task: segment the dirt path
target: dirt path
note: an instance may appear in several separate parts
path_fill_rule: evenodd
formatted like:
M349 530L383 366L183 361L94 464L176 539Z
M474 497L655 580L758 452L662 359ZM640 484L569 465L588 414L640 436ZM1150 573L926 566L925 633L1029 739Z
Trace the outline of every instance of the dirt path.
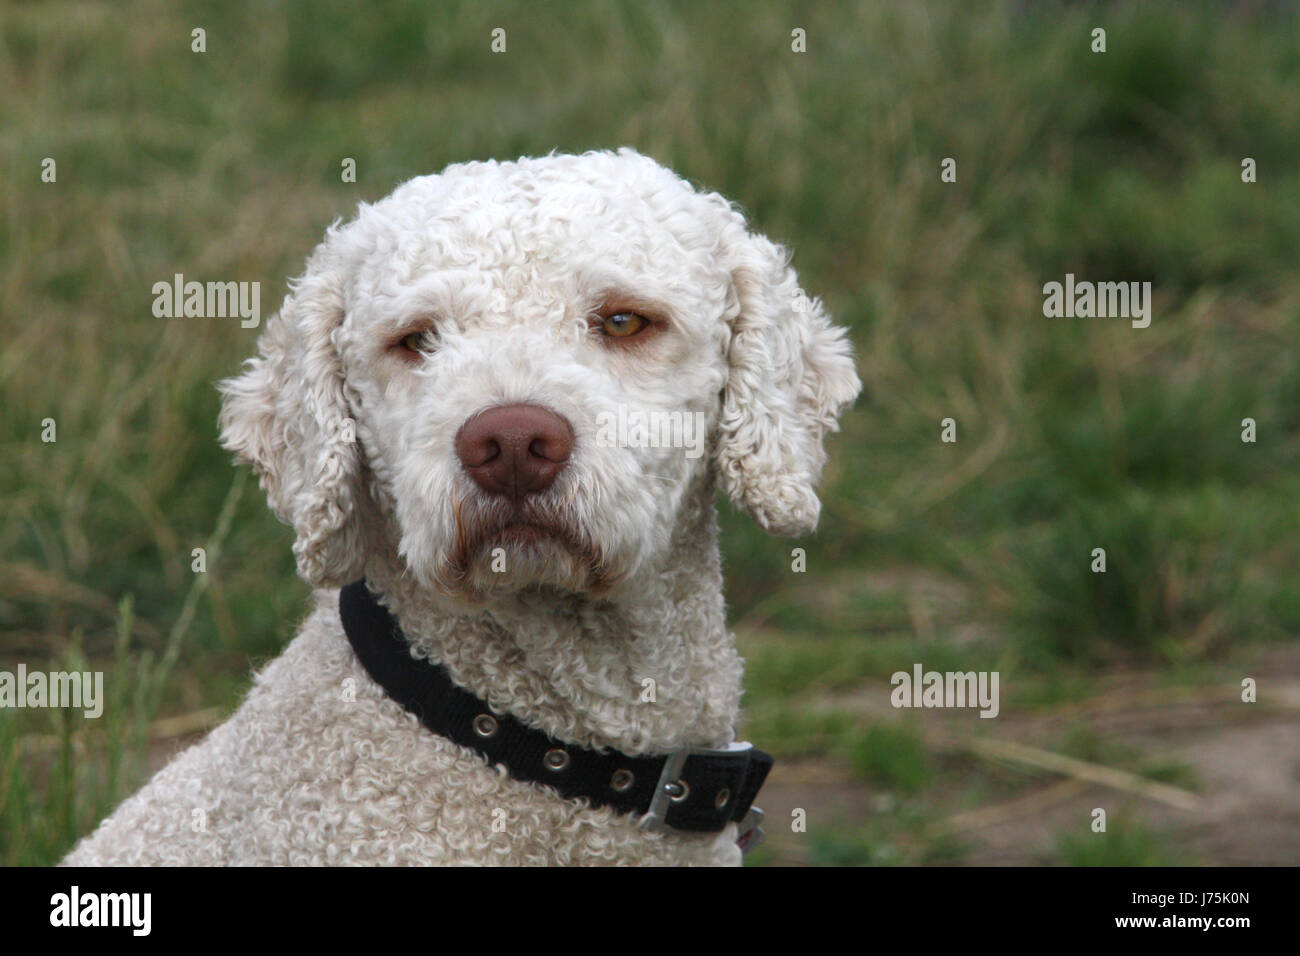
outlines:
M1112 833L1116 822L1149 835L1164 861L1211 865L1300 865L1300 648L1261 651L1243 673L1259 681L1259 703L1242 704L1230 668L1221 681L1194 687L1165 688L1157 672L1114 675L1099 682L1098 693L1084 701L1028 715L1005 710L988 737L1043 748L1057 747L1067 727L1084 727L1102 743L1121 747L1131 765L1176 767L1175 787L1193 797L1194 808L1180 808L1160 799L1033 767L1013 793L991 793L988 799L972 802L980 764L967 761L953 774L940 773L924 793L901 798L853 777L841 763L827 760L778 762L759 801L769 815L767 861L782 866L837 861L818 844L859 841L867 848L857 862L926 862L926 841L957 840L959 851L935 859L974 865L1033 865L1068 862L1061 849L1062 836L1089 839L1093 808L1105 808ZM914 714L927 741L940 751L962 746L950 714L931 712ZM807 813L808 833L791 833L791 813L798 807ZM908 805L926 820L919 828L905 814Z

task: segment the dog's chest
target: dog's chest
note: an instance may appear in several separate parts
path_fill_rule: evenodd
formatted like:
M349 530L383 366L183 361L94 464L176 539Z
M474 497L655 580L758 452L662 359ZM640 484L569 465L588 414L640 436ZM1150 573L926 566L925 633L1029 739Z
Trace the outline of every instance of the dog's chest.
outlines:
M593 810L538 786L513 780L477 756L430 732L377 687L341 645L304 634L297 640L316 644L310 648L291 647L264 675L263 681L300 680L298 713L280 713L281 745L269 746L264 734L255 742L232 726L230 738L251 743L243 757L256 766L272 791L289 783L298 812L292 821L293 841L323 863L360 862L420 865L467 863L516 865L635 864L732 864L740 862L732 826L720 834L660 834L639 829L633 817L603 808ZM267 726L256 690L233 723ZM299 650L309 651L314 667L293 666ZM282 708L284 686L277 687L276 706ZM278 754L278 771L266 765Z

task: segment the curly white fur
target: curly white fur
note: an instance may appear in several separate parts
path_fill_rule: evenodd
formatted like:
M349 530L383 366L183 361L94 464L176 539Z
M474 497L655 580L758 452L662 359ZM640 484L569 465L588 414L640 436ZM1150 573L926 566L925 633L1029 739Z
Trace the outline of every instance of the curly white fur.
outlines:
M804 297L784 249L749 231L743 218L722 196L700 193L657 163L628 150L458 165L410 182L326 233L241 375L224 383L223 441L257 471L274 512L294 527L299 571L317 590L318 605L284 655L263 670L235 716L167 766L71 853L72 864L411 864L738 863L734 824L718 836L647 832L631 817L579 804L506 774L423 727L369 679L342 634L334 589L364 575L399 620L415 655L441 661L456 681L502 711L567 742L644 754L733 740L743 668L725 624L713 489L715 480L770 533L799 534L816 528L824 435L860 390L847 339L817 301ZM540 405L566 418L575 431L572 459L535 506L565 539L507 548L505 572L493 568L486 537L457 556L467 533L492 529L500 514L459 465L452 442L464 421L486 408L513 403ZM598 413L622 406L644 412L703 414L712 456L694 459L679 448L612 447L596 439ZM614 300L644 303L664 319L661 333L636 348L613 347L591 331L591 315ZM413 360L392 347L405 331L432 328L436 345ZM655 681L654 702L642 700L646 678Z

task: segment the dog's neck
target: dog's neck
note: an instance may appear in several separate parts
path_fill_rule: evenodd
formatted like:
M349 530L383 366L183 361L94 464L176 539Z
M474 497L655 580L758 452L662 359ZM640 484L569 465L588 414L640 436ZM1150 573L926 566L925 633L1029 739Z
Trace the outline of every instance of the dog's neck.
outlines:
M394 553L370 560L366 569L369 586L396 617L416 654L444 664L455 681L484 700L559 739L589 747L611 747L629 754L663 753L685 745L721 746L733 740L741 687L742 663L726 628L716 518L711 488L703 488L688 497L670 547L636 577L636 592L606 600L532 592L493 600L478 612L453 611L445 600L419 585Z

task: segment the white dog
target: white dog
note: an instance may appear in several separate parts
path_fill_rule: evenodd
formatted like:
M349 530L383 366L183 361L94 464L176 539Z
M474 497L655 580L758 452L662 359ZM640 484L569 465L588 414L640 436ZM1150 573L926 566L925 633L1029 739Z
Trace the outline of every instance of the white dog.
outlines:
M768 532L791 536L816 528L824 435L860 390L847 337L801 289L783 248L749 231L742 216L719 195L701 193L652 160L629 150L459 165L409 182L327 234L260 340L260 356L224 385L223 442L256 469L274 512L295 528L299 571L317 590L317 606L285 653L261 672L241 709L199 744L181 754L71 852L71 864L739 863L738 820L762 776L734 742L743 666L725 626L714 498L715 481ZM630 431L613 440L601 424L621 420L699 422L708 441L704 457ZM458 731L431 731L430 714L452 697L471 708Z

